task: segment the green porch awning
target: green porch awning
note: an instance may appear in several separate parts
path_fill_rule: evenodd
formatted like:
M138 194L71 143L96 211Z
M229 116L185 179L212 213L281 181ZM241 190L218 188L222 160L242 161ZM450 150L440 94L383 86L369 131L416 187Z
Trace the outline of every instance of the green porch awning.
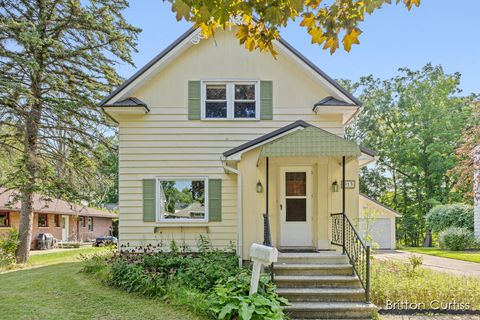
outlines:
M333 157L340 156L360 157L361 153L360 148L356 143L344 139L338 136L317 127L307 127L290 133L264 145L259 157L277 157L300 156L329 156Z

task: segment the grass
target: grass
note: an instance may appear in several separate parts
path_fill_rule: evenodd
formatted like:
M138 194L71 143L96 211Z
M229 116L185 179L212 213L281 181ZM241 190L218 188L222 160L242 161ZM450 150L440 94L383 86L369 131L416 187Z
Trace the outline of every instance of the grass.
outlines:
M106 248L82 247L83 248L70 249L63 251L46 251L32 255L31 254L27 264L23 265L19 265L17 264L6 267L4 266L0 266L0 273L3 271L44 266L60 263L80 261L80 256L85 255L102 252L107 250Z
M381 308L385 306L387 300L394 301L408 301L414 303L424 303L428 308L432 300L447 302L456 300L465 303L469 303L473 309L480 309L480 278L475 277L459 276L434 271L426 268L419 267L413 272L411 264L399 262L374 260L372 264L371 293L372 302Z
M452 251L435 248L411 247L406 248L402 248L401 250L412 252L441 257L459 260L467 261L471 262L480 263L480 251Z
M99 250L95 248L83 248L73 251L50 253L32 256L31 265L37 267L0 274L0 307L2 320L17 319L57 319L61 320L66 319L154 319L177 320L183 319L202 320L206 319L185 310L169 305L157 300L105 286L95 277L79 272L83 264L79 259L80 253L90 253ZM58 263L62 258L73 262L64 262Z

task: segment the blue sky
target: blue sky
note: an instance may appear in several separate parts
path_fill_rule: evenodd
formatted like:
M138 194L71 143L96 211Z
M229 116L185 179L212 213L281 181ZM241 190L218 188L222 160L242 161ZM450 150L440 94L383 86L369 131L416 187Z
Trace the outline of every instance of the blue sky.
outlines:
M310 40L304 29L293 23L282 31L282 36L332 77L355 80L364 75L372 74L377 77L386 78L396 75L399 67L418 69L427 63L441 64L448 73L458 72L462 74L461 88L467 93L480 93L480 39L478 35L480 30L480 0L422 0L422 5L409 11L402 6L388 5L365 19L361 26L363 33L360 38L361 44L353 47L349 54L340 49L332 56L319 46L310 44ZM177 22L169 4L159 0L131 0L130 7L125 13L127 20L143 30L139 38L138 53L134 54L135 67L140 68L190 27L187 22ZM118 68L119 73L127 78L135 72L134 68L125 65Z

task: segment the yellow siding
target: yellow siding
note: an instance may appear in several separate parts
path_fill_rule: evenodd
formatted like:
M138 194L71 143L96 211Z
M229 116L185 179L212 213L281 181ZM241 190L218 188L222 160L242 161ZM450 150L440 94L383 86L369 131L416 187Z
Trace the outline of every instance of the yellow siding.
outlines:
M147 103L151 111L145 115L121 115L116 118L119 122L120 163L119 167L120 177L120 242L134 246L176 240L194 248L198 234L186 232L154 233L154 228L166 223L143 223L142 218L142 179L163 176L204 176L223 179L223 209L222 222L202 223L208 227L207 235L217 247L227 247L236 240L237 203L235 175L224 173L220 159L222 152L300 119L339 135L343 135L342 114L328 114L316 115L312 110L314 103L329 95L326 89L303 70L282 55L275 61L270 55L256 52L251 53L240 47L232 33L219 32L214 39L204 40L198 45L188 49L131 95ZM193 121L187 119L187 81L201 79L248 79L273 80L273 120L261 121ZM245 230L256 235L260 234L263 224L257 219ZM246 176L246 190L251 194L255 185ZM248 206L244 209L245 217L252 211ZM258 215L262 212L260 207L254 210ZM329 168L337 170L337 166L329 164Z

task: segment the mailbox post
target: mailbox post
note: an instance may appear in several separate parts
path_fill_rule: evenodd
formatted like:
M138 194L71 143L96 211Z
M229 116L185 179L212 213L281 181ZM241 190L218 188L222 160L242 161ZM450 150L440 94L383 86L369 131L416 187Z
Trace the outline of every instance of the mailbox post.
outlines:
M266 266L272 263L277 262L278 256L278 250L275 248L253 243L250 249L250 257L253 262L252 277L251 276L250 293L248 294L252 295L257 292L261 269L262 265Z

